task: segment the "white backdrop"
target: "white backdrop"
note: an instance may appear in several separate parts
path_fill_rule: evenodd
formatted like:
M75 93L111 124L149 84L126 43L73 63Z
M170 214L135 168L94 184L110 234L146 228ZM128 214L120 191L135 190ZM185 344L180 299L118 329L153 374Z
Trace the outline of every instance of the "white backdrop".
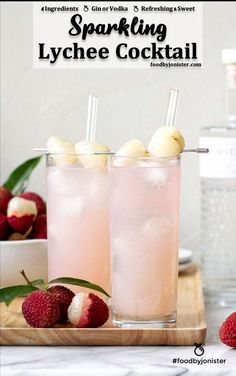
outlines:
M236 3L224 2L205 2L203 9L203 55L204 65L202 69L134 70L41 70L32 68L32 3L2 2L1 51L1 180L2 183L11 170L26 159L35 155L31 148L44 146L49 135L61 135L76 141L85 137L88 94L92 92L99 95L98 126L98 138L115 149L130 138L139 138L147 142L157 127L164 124L169 88L176 88L180 89L180 100L176 125L185 135L187 147L197 146L200 127L220 123L225 114L224 83L224 70L221 63L221 50L225 48L236 47ZM184 155L182 165L181 246L198 250L200 229L200 188L198 170L198 157L194 155ZM45 195L45 170L43 162L34 173L31 180L30 189Z

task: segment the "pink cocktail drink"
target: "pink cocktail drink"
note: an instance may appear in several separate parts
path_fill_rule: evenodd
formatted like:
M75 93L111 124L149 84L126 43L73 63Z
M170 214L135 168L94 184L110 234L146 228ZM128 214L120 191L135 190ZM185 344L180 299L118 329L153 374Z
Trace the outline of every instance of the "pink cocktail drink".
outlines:
M106 166L94 168L90 167L84 167L80 164L62 166L57 164L58 158L48 154L47 161L47 207L48 229L48 271L49 279L53 279L61 276L65 276L84 279L99 285L110 293L110 268L109 253L108 210L108 175ZM78 291L75 287L73 291Z
M156 326L176 322L177 286L178 267L179 209L180 177L180 158L158 159L149 157L137 159L116 157L112 157L110 169L110 227L112 274L112 300L113 320L114 324L120 326L147 325Z

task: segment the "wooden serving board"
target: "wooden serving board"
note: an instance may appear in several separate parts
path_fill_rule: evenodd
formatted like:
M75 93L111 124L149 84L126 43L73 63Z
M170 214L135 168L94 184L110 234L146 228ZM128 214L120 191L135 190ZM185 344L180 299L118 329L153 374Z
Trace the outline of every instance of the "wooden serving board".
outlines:
M104 327L93 329L86 328L82 329L73 328L68 323L64 327L44 328L32 328L27 325L21 313L21 307L22 299L15 300L7 309L5 304L1 304L1 322L0 345L7 345L97 345L190 345L197 343L204 343L206 332L205 312L201 286L200 275L198 268L194 265L189 271L181 274L178 279L178 316L176 326L169 328L140 328L124 329L112 327L111 321L107 323Z

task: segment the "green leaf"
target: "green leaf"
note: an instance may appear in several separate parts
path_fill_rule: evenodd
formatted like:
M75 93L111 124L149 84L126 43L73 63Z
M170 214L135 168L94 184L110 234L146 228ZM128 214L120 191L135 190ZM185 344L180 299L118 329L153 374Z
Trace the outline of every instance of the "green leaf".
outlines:
M39 280L35 280L30 283L34 286L40 285L44 285L44 280L42 279L37 279Z
M61 277L48 282L48 284L60 283L65 284L69 284L82 287L88 288L102 293L108 297L110 297L110 296L104 289L97 285L85 280L67 277Z
M8 306L16 297L24 296L30 292L38 290L38 288L33 286L27 285L16 285L18 286L13 286L2 288L0 290L0 302L6 302L4 303Z
M38 164L43 156L39 156L34 158L33 158L26 161L22 164L17 167L10 175L6 181L3 185L5 187L10 190L13 194L13 195L17 195L25 191L28 185L31 174L34 169Z

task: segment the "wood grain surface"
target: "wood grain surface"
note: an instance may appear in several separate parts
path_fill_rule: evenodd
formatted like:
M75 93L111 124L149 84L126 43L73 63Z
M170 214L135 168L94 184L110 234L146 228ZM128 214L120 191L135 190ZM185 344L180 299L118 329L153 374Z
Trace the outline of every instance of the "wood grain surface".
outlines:
M0 313L1 323L0 344L4 345L101 345L193 345L195 342L200 343L204 343L206 332L205 312L199 271L195 265L189 271L181 274L178 279L178 295L177 322L175 327L167 328L140 328L124 329L112 327L111 321L107 322L104 327L93 329L80 329L74 328L67 324L62 327L56 326L52 328L32 328L27 325L21 313L21 307L22 299L16 299L7 309L5 304L1 304L1 309Z

